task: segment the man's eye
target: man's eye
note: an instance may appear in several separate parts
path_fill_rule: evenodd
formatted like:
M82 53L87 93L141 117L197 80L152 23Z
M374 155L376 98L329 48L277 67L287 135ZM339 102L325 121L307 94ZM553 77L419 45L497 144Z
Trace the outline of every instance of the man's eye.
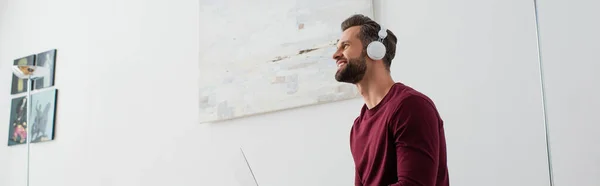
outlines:
M346 44L342 46L344 47L343 48L345 49L350 46L347 44Z

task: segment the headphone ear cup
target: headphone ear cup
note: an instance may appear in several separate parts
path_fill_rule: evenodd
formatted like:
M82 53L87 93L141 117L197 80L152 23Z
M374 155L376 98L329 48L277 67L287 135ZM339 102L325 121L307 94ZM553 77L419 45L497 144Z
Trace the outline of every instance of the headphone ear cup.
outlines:
M378 41L372 41L367 47L367 54L369 57L370 58L374 60L380 60L384 58L386 51L385 45L382 43Z

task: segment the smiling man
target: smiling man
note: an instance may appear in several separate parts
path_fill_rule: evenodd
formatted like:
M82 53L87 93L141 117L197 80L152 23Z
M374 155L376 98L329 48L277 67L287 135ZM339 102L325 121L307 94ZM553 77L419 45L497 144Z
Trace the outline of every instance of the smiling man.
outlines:
M390 73L390 67L395 54L397 38L391 31L387 30L380 32L381 26L377 23L364 15L353 15L344 21L341 25L343 33L338 43L338 48L333 57L336 62L338 69L335 75L336 80L340 82L355 84L360 92L365 102L361 109L360 115L356 118L352 127L350 137L350 145L355 165L355 186L449 186L449 178L446 160L446 144L443 123L432 100L415 89L393 80ZM373 41L380 41L379 47L377 43L369 45Z

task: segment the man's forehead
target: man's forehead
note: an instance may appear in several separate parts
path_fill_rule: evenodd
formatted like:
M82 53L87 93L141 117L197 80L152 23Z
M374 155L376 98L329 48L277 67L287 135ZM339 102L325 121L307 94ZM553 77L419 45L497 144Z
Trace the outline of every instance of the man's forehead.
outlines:
M360 27L358 26L353 26L355 27L351 27L342 32L342 39L349 39L353 37L357 37L360 30Z
M340 39L337 40L337 43L346 42L348 42L352 40L358 39L358 35L360 28L359 26L354 26L356 27L351 27L342 32Z

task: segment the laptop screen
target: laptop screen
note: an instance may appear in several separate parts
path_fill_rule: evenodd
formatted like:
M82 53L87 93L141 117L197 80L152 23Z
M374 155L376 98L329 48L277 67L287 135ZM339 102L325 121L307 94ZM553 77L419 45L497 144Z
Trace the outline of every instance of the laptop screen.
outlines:
M235 176L239 186L259 186L256 180L256 179L249 162L243 150L243 149L240 148L240 152L236 159L235 166Z

